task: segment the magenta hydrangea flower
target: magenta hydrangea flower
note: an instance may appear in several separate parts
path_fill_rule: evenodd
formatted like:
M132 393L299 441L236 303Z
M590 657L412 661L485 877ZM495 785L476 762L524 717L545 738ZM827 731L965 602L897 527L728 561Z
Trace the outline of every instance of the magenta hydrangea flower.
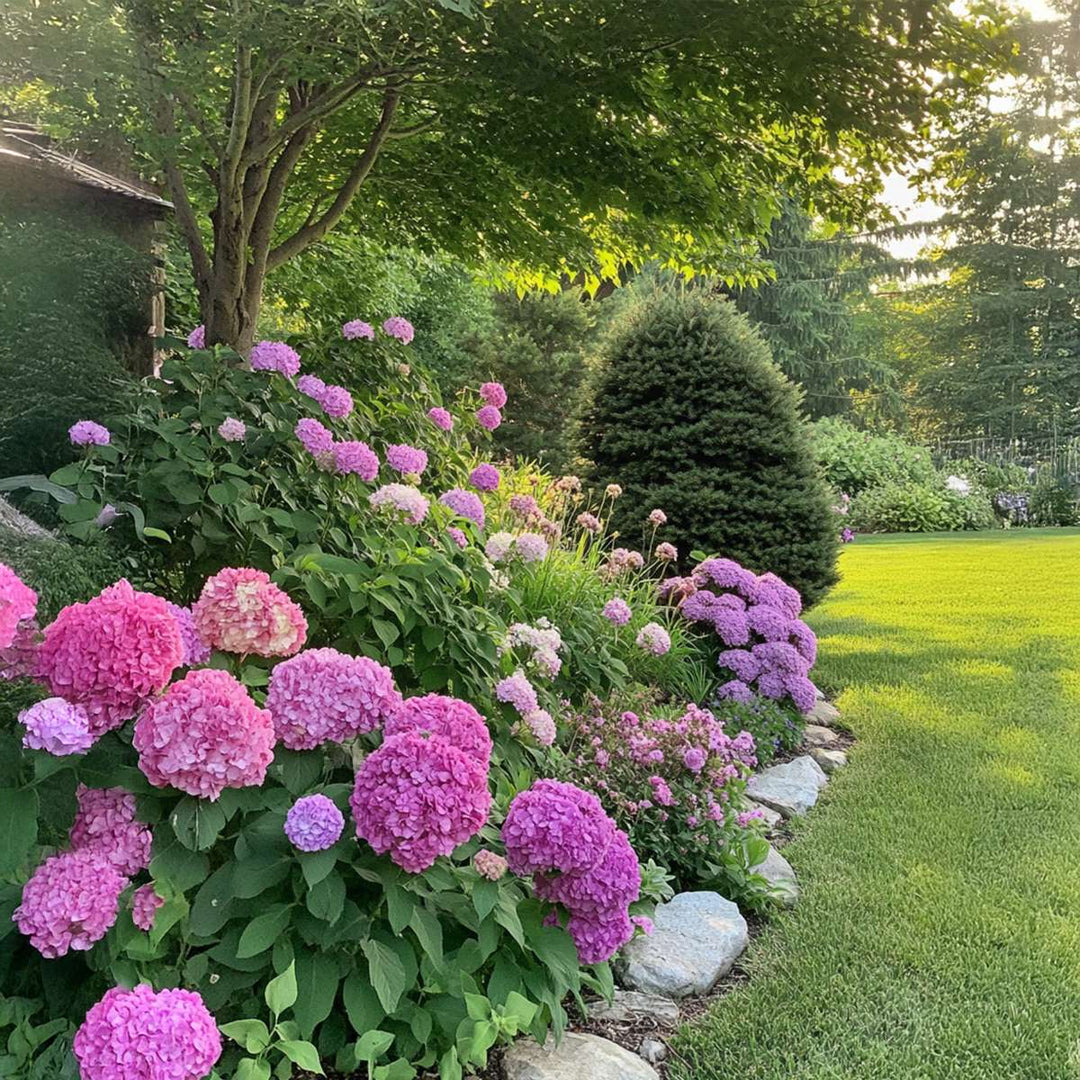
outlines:
M506 391L503 385L498 382L484 382L479 389L479 394L483 401L488 405L500 409L506 405L508 399Z
M198 601L191 608L198 637L211 648L241 655L253 654L265 657L291 656L303 646L307 633L307 622L301 609L262 571L251 568L225 568L206 580Z
M588 867L550 877L541 871L534 876L535 892L540 898L559 903L574 913L588 916L601 914L612 908L621 908L623 912L637 898L641 882L639 862L625 832L616 830L610 842L595 863Z
M515 541L515 547L523 562L528 564L544 560L549 552L549 545L545 537L537 533L527 532L519 535Z
M194 618L191 608L182 606L167 601L168 609L177 621L183 645L183 654L180 667L196 667L208 662L212 651L199 637L195 625Z
M491 492L497 490L500 484L501 478L500 471L491 464L483 463L472 470L469 477L469 483L480 492Z
M344 338L348 340L356 340L361 339L374 340L375 336L374 328L368 323L362 320L357 319L346 322L342 327L342 333Z
M389 854L394 863L409 873L420 873L480 831L487 819L491 804L486 768L472 756L437 735L427 736L419 731L409 731L386 738L382 746L367 757L359 768L350 802L358 837L367 841L378 854Z
M414 486L399 484L388 484L381 487L369 496L369 504L377 510L386 508L400 513L408 524L418 525L425 519L429 508L428 500Z
M332 451L336 472L343 474L357 474L362 481L369 483L376 478L380 465L378 456L365 442L358 440L334 442Z
M660 625L654 622L649 622L639 632L636 639L636 644L646 651L658 656L666 654L671 649L671 641L668 632Z
M18 718L25 729L23 746L30 749L42 750L56 756L67 756L73 754L82 754L89 750L95 740L90 731L88 714L82 706L71 704L59 697L51 697L39 702L20 712Z
M539 708L524 715L524 722L539 745L545 747L553 745L557 736L557 730L555 722L548 711Z
M263 340L254 345L250 351L249 362L252 370L277 372L289 378L296 376L301 368L301 360L297 351L284 342Z
M487 769L493 745L489 730L483 716L469 703L459 699L432 693L404 700L387 720L384 731L386 737L414 731L441 738L463 751Z
M166 989L156 992L145 983L131 989L116 987L109 990L88 1012L74 1039L73 1045L82 1080L202 1080L212 1071L222 1052L221 1038L214 1019L197 992L180 989Z
M459 528L451 526L446 529L447 533L459 548L465 548L468 544L468 539L465 533Z
M72 851L87 850L103 856L125 877L131 877L149 866L151 853L152 835L150 829L136 819L137 804L134 795L122 788L92 789L80 784L76 792L78 808L68 837Z
M476 494L460 488L456 488L448 491L439 497L440 504L446 506L458 515L474 522L478 528L483 528L486 520L483 503Z
M135 590L123 578L86 603L77 603L64 608L47 628L35 658L35 671L54 695L84 706L90 719L90 732L96 737L130 719L148 698L162 690L183 660L184 650L180 629L165 599Z
M330 452L334 444L333 433L319 421L313 418L305 417L298 421L295 428L296 436L306 451L314 456L325 453Z
M657 559L662 562L672 562L677 560L678 556L677 548L673 544L666 542L662 542L656 546L655 553Z
M205 348L205 325L201 324L193 329L187 337L187 344L191 349L201 350Z
M296 800L287 813L284 825L284 832L292 844L301 851L312 852L328 849L341 837L346 822L342 813L330 798L322 794L312 794Z
M602 616L617 626L623 626L630 622L633 613L626 601L619 597L615 597L607 601L602 610Z
M502 421L502 415L499 409L492 405L486 405L476 410L475 417L480 425L489 431L494 431L499 427Z
M436 426L445 431L449 432L453 427L453 418L449 411L441 407L433 407L428 411L427 416Z
M271 675L266 702L272 716L276 737L291 750L312 749L328 741L339 742L376 730L388 720L401 701L390 669L366 657L354 657L330 648L306 650L276 665Z
M347 389L338 385L331 385L326 387L319 401L324 411L328 416L338 419L348 416L354 409L353 397Z
M153 884L146 884L133 891L131 906L132 920L135 926L146 932L152 931L157 911L166 901L156 893Z
M325 382L320 378L314 375L308 374L303 374L297 381L296 385L298 390L306 396L318 402L319 402L327 389Z
M509 703L524 717L540 708L536 691L522 670L518 670L513 674L501 680L496 684L495 691L496 697L500 702Z
M35 620L27 620L20 623L16 629L14 638L8 647L0 649L0 680L6 681L33 676L36 669L36 658L39 645L39 628Z
M384 332L404 344L408 344L413 340L415 331L410 321L398 315L385 320L382 327Z
M405 444L393 444L387 446L385 453L387 463L398 472L404 475L421 475L428 465L428 457L425 451Z
M218 435L225 441L230 442L240 442L244 440L246 436L246 425L241 421L230 416L225 419L217 428Z
M76 446L84 446L88 445L101 446L108 445L111 440L111 434L107 428L93 421L87 420L80 420L71 426L69 430L69 437L72 444Z
M36 613L37 595L35 591L26 585L11 568L0 562L0 650L9 648L14 643L20 623L33 619Z
M491 881L498 881L504 876L508 868L506 859L496 853L483 848L474 855L473 865L479 875Z
M270 710L258 708L245 688L227 671L203 668L188 673L183 679L175 683L137 719L132 743L139 754L139 768L155 787L171 786L194 796L215 801L224 789L261 786L272 758L275 736Z
M51 959L65 955L71 950L86 951L105 935L116 919L119 897L126 885L126 878L100 853L85 850L62 852L52 856L39 865L23 889L21 901L12 916L20 931L44 957Z

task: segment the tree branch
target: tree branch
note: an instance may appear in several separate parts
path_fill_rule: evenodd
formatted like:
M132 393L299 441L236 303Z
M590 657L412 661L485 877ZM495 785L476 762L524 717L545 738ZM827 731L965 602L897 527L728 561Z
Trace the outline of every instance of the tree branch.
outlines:
M356 161L329 208L315 221L302 227L268 253L267 270L273 270L325 236L342 218L360 187L371 171L392 126L400 98L400 88L393 87L387 89L384 93L380 118L365 148Z
M431 129L437 124L440 118L437 113L425 120L410 126L393 130L387 133L386 137L387 141L399 140L406 139Z

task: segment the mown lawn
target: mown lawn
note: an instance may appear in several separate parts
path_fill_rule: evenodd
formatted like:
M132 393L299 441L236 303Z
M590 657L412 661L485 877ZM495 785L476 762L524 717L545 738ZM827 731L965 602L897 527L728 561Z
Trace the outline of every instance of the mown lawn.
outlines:
M860 539L842 555L843 582L810 619L820 637L819 682L832 692L859 741L846 768L785 852L801 877L803 900L753 944L747 958L752 979L678 1037L672 1075L679 1080L1064 1080L1080 1077L1080 530L1017 531L972 535Z

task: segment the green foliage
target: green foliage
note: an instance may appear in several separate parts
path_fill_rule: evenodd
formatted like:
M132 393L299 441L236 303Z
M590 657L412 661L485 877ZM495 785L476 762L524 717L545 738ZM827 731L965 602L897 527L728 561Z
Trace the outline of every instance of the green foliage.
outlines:
M862 431L838 417L817 421L811 428L814 454L832 488L853 497L868 489L890 484L931 484L938 475L928 450L894 434Z
M798 589L810 606L835 582L836 539L826 488L812 458L807 435L799 418L797 391L772 364L767 346L733 304L695 292L666 290L649 295L616 327L606 349L582 424L582 451L593 463L590 477L596 482L618 481L626 492L611 512L611 525L626 537L640 536L650 510L661 507L670 520L661 537L675 543L684 561L694 549L729 557L758 572L770 570Z
M928 532L993 528L996 522L988 493L974 486L968 495L947 490L940 476L931 481L889 482L862 492L851 501L849 523L856 532Z
M1048 526L1070 526L1080 523L1080 501L1075 491L1067 482L1053 478L1038 481L1032 491L1029 507L1032 524Z
M26 216L11 205L0 206L0 386L0 474L49 471L73 456L66 431L77 419L100 419L116 402L125 378L124 350L145 345L149 306L150 261L109 233L84 221Z
M715 699L708 707L716 714L724 717L726 727L732 731L746 730L754 737L759 767L766 767L778 756L797 750L801 745L806 723L805 718L795 709L766 698L757 698L750 704L742 704L726 699Z

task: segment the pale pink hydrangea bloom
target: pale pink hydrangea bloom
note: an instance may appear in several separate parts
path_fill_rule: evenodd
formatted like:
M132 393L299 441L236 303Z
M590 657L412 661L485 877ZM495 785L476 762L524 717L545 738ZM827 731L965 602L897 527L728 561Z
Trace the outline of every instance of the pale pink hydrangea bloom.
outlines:
M348 340L356 340L361 339L374 340L375 336L374 328L368 323L362 320L357 319L346 322L342 327L342 333L344 338Z
M147 884L136 889L132 896L132 920L135 926L148 933L153 927L157 911L166 901L155 892L153 884Z
M384 332L404 344L409 344L413 340L415 332L412 324L406 318L399 316L393 316L384 321L383 326Z
M475 854L473 862L474 867L480 876L491 881L497 881L503 877L507 871L507 862L505 858L487 849L482 849Z
M246 425L241 421L230 416L225 419L218 427L217 432L220 437L225 441L230 442L240 442L244 440L246 436Z
M651 511L647 519L650 524L657 528L664 525L668 520L665 512L658 508Z
M211 648L242 655L254 654L266 657L289 656L299 651L306 639L307 623L302 611L285 592L273 583L265 572L251 568L225 568L206 580L199 599L191 608L198 637Z
M512 552L514 545L514 538L512 534L505 532L497 532L490 537L485 546L485 554L492 563L498 564L506 560Z
M536 690L531 684L523 671L519 670L513 674L499 681L495 688L496 697L499 701L511 704L523 717L537 710L539 706Z
M668 632L661 626L653 621L643 627L639 632L636 639L636 644L641 648L657 656L666 654L671 649L671 641Z
M388 509L400 513L408 524L418 525L425 519L429 508L428 500L414 486L392 483L383 486L369 496L369 504L376 509Z
M71 704L59 697L51 697L37 703L19 713L18 719L26 730L23 740L23 746L29 749L42 750L56 756L67 756L73 754L82 754L89 750L95 740L89 729L89 718L85 709L81 706Z
M124 877L130 877L149 866L151 853L152 835L148 827L136 819L137 806L135 796L121 787L102 789L88 788L80 783L76 792L78 807L69 835L70 849L91 851L104 856Z
M524 715L524 721L539 745L546 747L553 745L555 741L557 732L556 725L549 712L543 709L536 709Z

